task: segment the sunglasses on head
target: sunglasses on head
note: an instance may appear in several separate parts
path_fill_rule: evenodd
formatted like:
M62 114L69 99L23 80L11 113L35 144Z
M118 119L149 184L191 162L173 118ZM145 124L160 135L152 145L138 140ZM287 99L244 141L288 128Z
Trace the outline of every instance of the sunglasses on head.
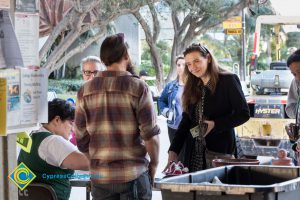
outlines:
M192 46L199 47L200 51L206 54L209 54L209 50L203 45L199 43L197 44L192 44Z

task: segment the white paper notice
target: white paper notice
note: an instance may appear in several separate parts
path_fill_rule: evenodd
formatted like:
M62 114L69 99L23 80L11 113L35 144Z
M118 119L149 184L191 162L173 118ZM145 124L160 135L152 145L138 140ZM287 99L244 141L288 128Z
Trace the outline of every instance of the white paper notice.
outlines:
M48 76L48 71L45 69L34 70L28 69L21 69L21 124L30 124L39 122L43 123L47 122L48 118L48 104L47 100Z
M16 0L16 11L19 12L25 12L38 13L39 11L39 0Z
M4 10L0 10L0 46L1 50L0 63L0 68L9 67L23 66L23 62L19 46L13 27L9 14L9 12Z
M3 68L7 67L6 66L5 60L1 45L1 37L0 39L0 69Z
M16 34L19 44L25 67L30 66L39 66L39 54L38 49L39 51L39 14L21 13L16 13L15 16L15 30Z
M0 77L8 79L7 80L8 89L7 92L7 127L16 126L20 125L21 114L20 95L20 74L18 69L8 69L4 70L0 70Z
M10 0L0 0L0 9L6 9L10 8Z

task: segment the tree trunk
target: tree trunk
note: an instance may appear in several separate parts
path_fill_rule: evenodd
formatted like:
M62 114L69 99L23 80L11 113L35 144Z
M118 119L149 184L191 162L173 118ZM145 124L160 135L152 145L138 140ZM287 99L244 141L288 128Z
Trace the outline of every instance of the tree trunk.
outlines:
M146 39L146 41L150 49L151 59L152 64L154 67L156 75L156 85L159 91L162 91L164 85L163 66L162 59L160 55L159 51L156 45L157 39L160 32L160 27L157 17L154 12L156 12L153 7L149 7L152 13L152 18L153 24L156 23L156 24L153 28L153 29L152 33L149 25L148 25L146 21L140 13L139 11L134 12L132 13L136 18L144 31Z
M179 39L177 35L178 34L174 34L174 38L173 43L171 54L171 60L170 71L167 77L166 82L167 83L174 79L176 76L176 68L173 66L177 65L175 63L177 55L178 57L178 52L177 48L179 47L178 42Z
M156 85L158 89L159 92L163 90L164 83L163 68L162 60L157 48L155 47L151 48L150 49L151 55L151 59L153 66L154 64L156 75Z
M160 93L161 90L162 91L164 84L163 67L162 59L160 55L159 51L155 43L151 40L146 39L147 42L150 48L151 57L151 61L155 69L156 75L156 85Z
M64 63L62 69L62 78L65 78L66 67L66 63Z

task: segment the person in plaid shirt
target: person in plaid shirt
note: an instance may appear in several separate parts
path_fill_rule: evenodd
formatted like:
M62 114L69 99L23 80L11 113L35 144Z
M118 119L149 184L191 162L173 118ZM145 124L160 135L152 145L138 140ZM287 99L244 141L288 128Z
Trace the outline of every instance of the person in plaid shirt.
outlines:
M94 200L107 199L151 199L152 195L152 185L158 163L159 143L159 138L160 130L158 126L150 89L148 87L146 83L131 73L133 69L124 39L124 34L119 33L108 37L103 41L100 51L100 57L103 63L107 66L107 70L99 72L92 80L84 84L80 89L77 95L77 99L75 119L77 143L79 150L87 154L90 160L90 169L92 185L92 195Z

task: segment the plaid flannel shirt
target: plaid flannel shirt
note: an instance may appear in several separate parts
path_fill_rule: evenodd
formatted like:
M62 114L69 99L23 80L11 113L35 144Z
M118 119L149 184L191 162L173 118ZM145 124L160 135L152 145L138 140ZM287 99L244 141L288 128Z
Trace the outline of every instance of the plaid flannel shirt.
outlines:
M105 71L98 73L94 79L84 84L80 89L77 95L76 113L75 116L76 136L78 147L82 152L88 152L91 162L90 166L91 178L94 183L121 183L130 181L135 179L148 169L149 162L147 156L144 140L147 140L160 133L156 120L156 116L150 90L145 82L137 78L128 72L116 71Z

